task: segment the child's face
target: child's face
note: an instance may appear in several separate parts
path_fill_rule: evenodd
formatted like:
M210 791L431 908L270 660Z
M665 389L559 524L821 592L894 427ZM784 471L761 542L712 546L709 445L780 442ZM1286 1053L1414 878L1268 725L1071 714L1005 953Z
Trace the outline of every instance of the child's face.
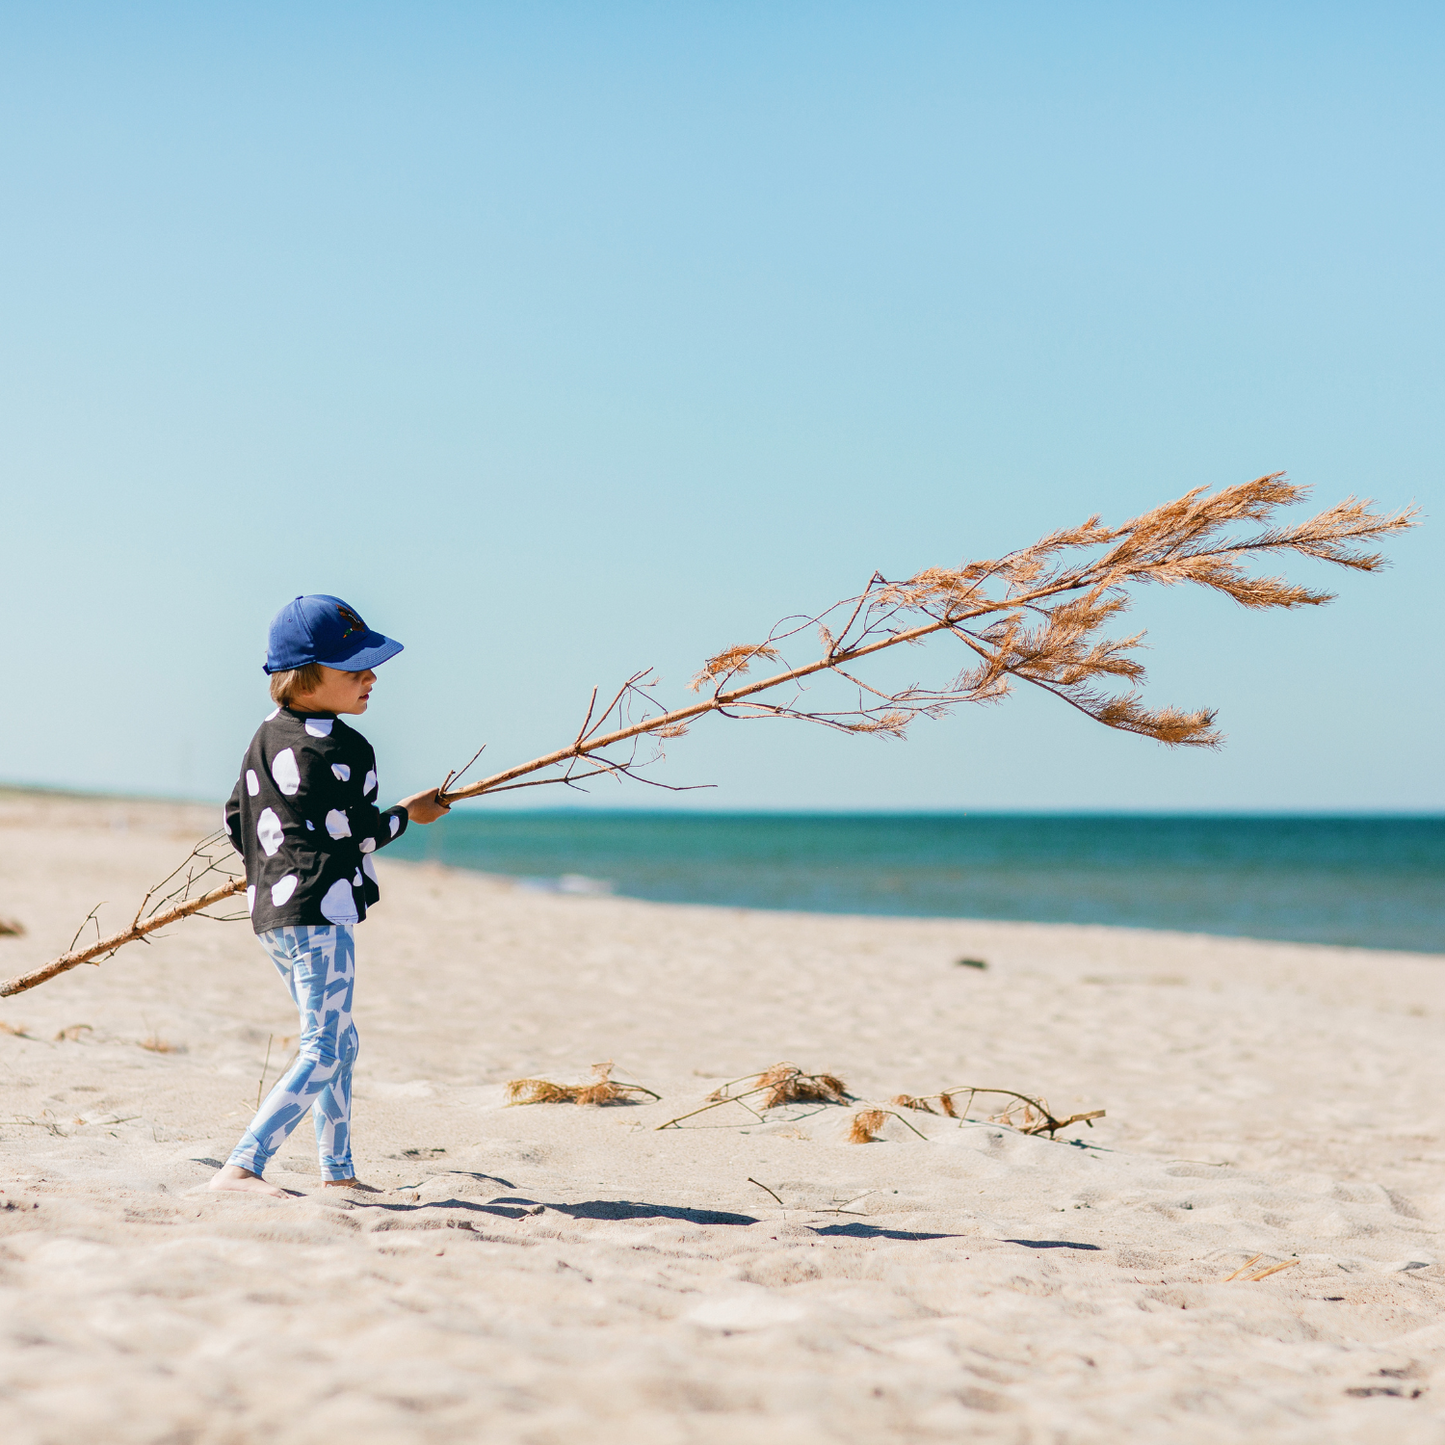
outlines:
M339 714L361 714L366 711L371 690L377 676L371 669L358 672L343 671L320 665L323 678L321 685L313 691L296 698L292 705L303 711L327 711Z

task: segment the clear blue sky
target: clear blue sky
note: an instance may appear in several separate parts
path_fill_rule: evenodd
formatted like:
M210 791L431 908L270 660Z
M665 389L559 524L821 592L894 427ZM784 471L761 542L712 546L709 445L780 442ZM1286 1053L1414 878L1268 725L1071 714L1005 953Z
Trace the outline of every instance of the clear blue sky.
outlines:
M6 4L0 7L0 593L8 650L0 699L0 779L221 798L266 701L260 663L268 617L299 591L335 591L409 649L386 667L365 724L391 793L428 785L485 739L496 768L567 740L590 688L652 663L674 696L702 656L889 574L991 554L1098 510L1118 520L1183 490L1285 468L1326 502L1352 491L1441 511L1444 10L1392 4L303 4ZM1220 598L1166 593L1147 598L1153 701L1217 705L1230 742L1220 755L1175 752L1100 728L1041 696L920 725L906 745L840 738L798 725L705 724L671 751L666 778L719 784L703 795L603 789L598 803L721 807L1441 809L1445 801L1439 736L1442 523L1432 516L1378 578L1342 578L1339 603L1308 615L1248 616ZM917 677L948 677L960 661L946 644L908 658Z

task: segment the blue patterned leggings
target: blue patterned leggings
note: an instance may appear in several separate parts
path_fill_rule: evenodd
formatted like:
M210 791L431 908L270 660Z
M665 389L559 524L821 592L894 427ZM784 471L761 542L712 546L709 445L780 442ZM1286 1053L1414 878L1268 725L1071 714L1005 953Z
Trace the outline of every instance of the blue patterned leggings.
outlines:
M321 1173L327 1181L354 1178L350 1132L352 1068L360 1047L351 1016L355 976L353 927L340 925L321 927L285 927L258 935L287 985L300 1012L300 1044L297 1059L268 1095L227 1162L259 1175L308 1110L313 1110Z

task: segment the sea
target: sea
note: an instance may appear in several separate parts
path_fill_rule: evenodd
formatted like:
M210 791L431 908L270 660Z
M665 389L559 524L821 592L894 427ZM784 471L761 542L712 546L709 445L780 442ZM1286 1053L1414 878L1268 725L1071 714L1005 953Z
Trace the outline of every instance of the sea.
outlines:
M527 888L566 893L610 893L657 901L830 913L991 919L1123 926L1445 954L1445 816L1282 816L1062 814L827 814L460 810L435 825L410 829L393 847L398 855L515 877Z

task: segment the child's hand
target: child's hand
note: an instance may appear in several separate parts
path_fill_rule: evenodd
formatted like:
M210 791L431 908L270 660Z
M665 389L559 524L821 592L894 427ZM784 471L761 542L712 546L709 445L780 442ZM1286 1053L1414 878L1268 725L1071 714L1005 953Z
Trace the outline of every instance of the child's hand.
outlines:
M410 821L414 823L427 824L439 818L449 811L450 805L441 803L438 799L438 789L434 788L401 800L400 806L406 809Z

